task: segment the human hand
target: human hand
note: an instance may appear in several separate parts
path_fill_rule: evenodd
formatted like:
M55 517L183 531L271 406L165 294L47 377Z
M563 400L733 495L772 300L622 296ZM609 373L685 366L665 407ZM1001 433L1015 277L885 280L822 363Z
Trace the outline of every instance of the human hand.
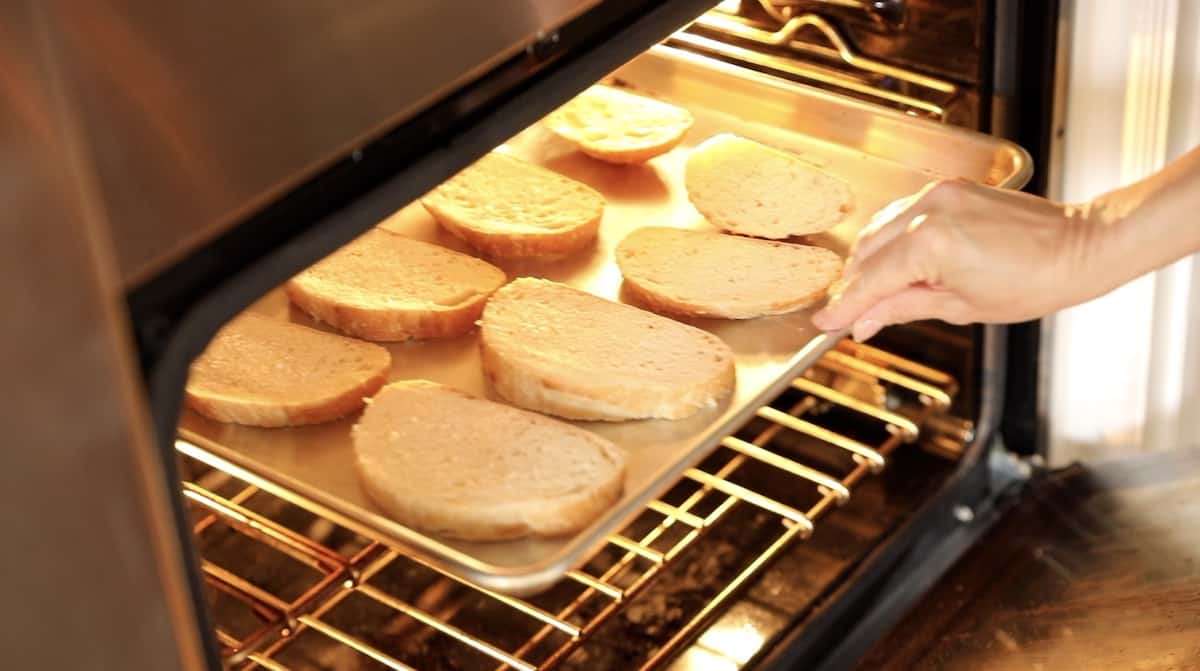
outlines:
M1035 318L1083 300L1114 286L1097 262L1097 227L1090 224L1085 210L1061 205L1027 194L994 188L963 180L933 182L913 196L898 200L878 212L860 235L843 270L843 279L832 288L830 303L813 317L814 325L829 331L849 328L856 341L867 340L887 325L934 318L957 324L976 322L1015 322Z

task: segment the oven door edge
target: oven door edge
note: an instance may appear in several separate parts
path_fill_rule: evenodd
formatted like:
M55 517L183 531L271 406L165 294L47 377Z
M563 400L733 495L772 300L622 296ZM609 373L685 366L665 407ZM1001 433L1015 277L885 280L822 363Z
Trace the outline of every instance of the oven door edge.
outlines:
M811 668L820 671L831 671L852 668L871 647L886 634L959 558L982 537L1017 500L1031 474L1030 465L1006 449L997 430L1003 407L1007 361L1007 327L999 325L979 326L983 342L981 369L981 403L978 429L956 471L941 488L831 592L801 626L795 627L774 645L754 668L775 669Z

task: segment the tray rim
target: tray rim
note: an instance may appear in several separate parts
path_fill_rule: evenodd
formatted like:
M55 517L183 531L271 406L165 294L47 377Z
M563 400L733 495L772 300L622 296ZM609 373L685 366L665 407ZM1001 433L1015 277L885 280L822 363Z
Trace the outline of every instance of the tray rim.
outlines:
M415 553L438 566L485 588L516 596L529 595L550 587L572 569L596 547L646 509L649 502L663 492L655 482L626 502L592 533L579 533L554 553L541 560L516 567L496 566L439 541L436 537L411 529L379 513L368 511L366 516L376 524L365 523L359 507L287 475L260 468L254 459L185 428L179 428L176 449L188 456L225 471L291 503L327 517L349 529L402 551ZM841 335L819 334L792 357L785 372L732 413L726 415L710 432L713 438L705 441L663 472L659 479L668 481L667 488L715 450L723 438L750 420L758 408L784 391L793 379L835 345Z

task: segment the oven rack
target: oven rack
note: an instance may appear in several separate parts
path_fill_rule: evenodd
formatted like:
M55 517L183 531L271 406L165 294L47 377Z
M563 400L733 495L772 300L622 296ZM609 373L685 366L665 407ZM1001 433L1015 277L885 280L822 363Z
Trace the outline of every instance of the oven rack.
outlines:
M753 433L726 437L720 450L729 456L719 467L689 469L678 485L607 542L585 566L571 572L550 592L524 600L483 589L392 547L339 526L238 478L236 468L185 442L177 441L187 476L182 491L192 511L202 571L214 612L217 639L229 668L278 670L320 667L309 654L359 655L371 668L414 669L400 654L385 649L390 636L423 636L483 668L537 671L555 668L589 639L589 635L628 605L670 564L738 506L752 506L779 519L778 534L640 667L661 668L686 646L779 554L813 532L815 522L849 499L857 483L885 467L889 456L900 444L916 440L925 416L947 409L957 388L952 376L865 345L842 341L807 374L793 381L787 403L763 406ZM811 503L801 510L734 481L736 472L750 461L761 462L812 490ZM783 432L796 432L849 459L845 472L833 473L817 469L774 445ZM456 622L463 608L487 609L506 622L505 629L523 628L521 645L504 647L486 632L472 631ZM823 426L818 420L831 406L847 411L881 429L882 440L872 446ZM901 414L862 389L897 391L915 400L917 411ZM272 584L286 574L303 575L284 584ZM371 640L374 631L392 632L381 640ZM220 533L220 544L211 544L210 537ZM272 561L292 568L280 571ZM254 555L247 571L245 557ZM359 613L348 619L341 611Z
M893 26L902 26L906 15L905 0L821 0L829 5L848 8L857 10L885 24ZM780 21L785 21L795 15L796 5L800 4L801 0L758 0L758 4L768 16ZM731 6L740 6L740 0L731 0Z
M764 0L760 3L781 26L774 30L756 25L743 17L716 9L703 14L687 29L673 34L668 43L801 80L838 88L918 115L943 121L948 118L948 105L961 93L955 83L859 55L835 26L817 14L794 14L790 6L780 8ZM796 53L814 55L828 61L842 63L850 73L794 58ZM820 34L830 45L824 46L798 37L805 29ZM735 44L730 38L754 45L750 47ZM700 33L697 29L719 36L715 38ZM780 49L787 51L784 56L771 52Z

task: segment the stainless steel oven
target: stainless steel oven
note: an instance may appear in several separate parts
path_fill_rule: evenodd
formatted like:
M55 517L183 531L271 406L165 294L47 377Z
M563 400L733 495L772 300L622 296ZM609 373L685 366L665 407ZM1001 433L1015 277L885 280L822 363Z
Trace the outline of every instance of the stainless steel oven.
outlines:
M386 532L293 475L180 417L187 367L219 327L296 272L378 223L601 78L689 106L712 127L784 134L813 160L852 166L869 203L943 175L1043 191L1053 135L1057 3L1004 0L778 0L634 2L583 0L475 3L263 3L221 11L203 3L111 2L25 4L0 12L0 86L8 92L3 141L13 236L3 253L16 330L7 348L9 397L20 397L6 434L25 445L4 451L13 543L5 573L17 578L4 621L11 661L20 668L453 669L616 669L848 668L992 522L1037 462L1037 327L954 327L929 322L891 329L866 346L826 337L739 414L735 428L711 441L635 511L536 589L517 590Z

